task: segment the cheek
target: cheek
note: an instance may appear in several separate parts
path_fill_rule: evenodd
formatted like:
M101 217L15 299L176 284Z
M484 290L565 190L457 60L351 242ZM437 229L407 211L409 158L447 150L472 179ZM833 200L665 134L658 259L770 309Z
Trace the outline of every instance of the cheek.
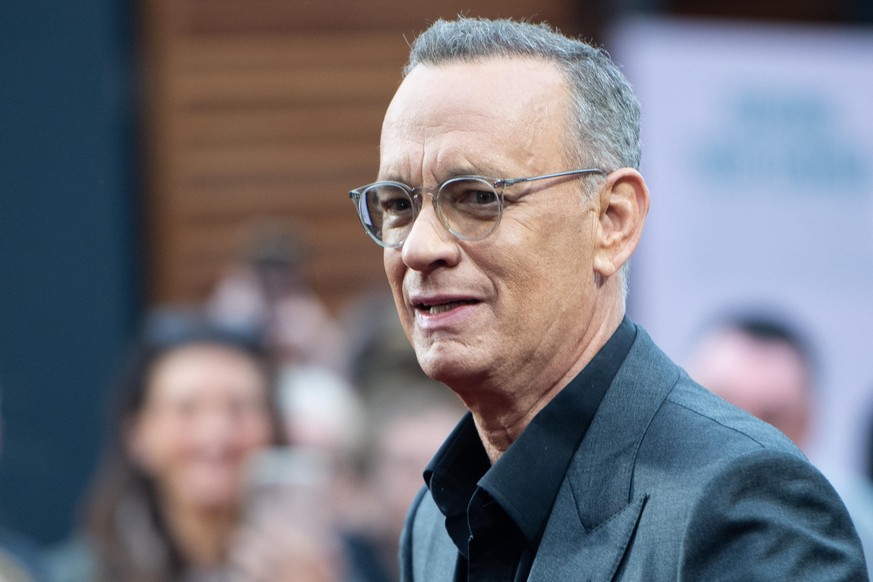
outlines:
M383 265L387 279L393 291L399 290L402 286L402 282L405 270L405 266L403 264L399 250L389 249L385 249L383 256Z
M399 251L386 251L383 260L384 267L388 281L400 319L408 335L412 316L407 309L403 292L403 280L406 272L406 268L401 259Z
M490 264L493 278L510 303L528 306L520 315L527 313L534 317L539 317L555 308L565 309L569 306L581 307L594 291L593 256L591 249L591 227L588 221L570 222L568 218L544 221L542 229L520 231L519 235L502 240L499 249L500 256L483 259L483 264Z
M550 274L549 278L560 283L584 285L586 281L593 281L594 269L594 251L596 224L589 216L577 214L551 222L545 231L549 233L544 240L539 241L541 248L541 268Z
M247 452L259 449L270 445L272 441L272 433L270 420L266 414L260 417L255 417L246 422L241 423L237 441L240 448Z
M166 473L183 462L186 456L186 452L190 447L191 431L187 430L181 423L155 419L146 427L142 427L142 432L138 438L138 443L134 454L135 460L142 470L148 474L156 476Z

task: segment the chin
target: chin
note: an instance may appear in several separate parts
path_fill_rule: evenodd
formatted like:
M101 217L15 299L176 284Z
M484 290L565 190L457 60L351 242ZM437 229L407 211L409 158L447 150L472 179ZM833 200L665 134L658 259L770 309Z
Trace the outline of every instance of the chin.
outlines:
M222 490L211 490L209 491L201 491L198 493L193 493L190 497L191 503L205 510L222 510L236 507L240 502L241 495L238 491Z
M419 358L419 364L427 376L450 387L459 386L470 382L481 376L481 363L478 358L472 357L468 350L463 354L450 353L446 350L436 351L432 348Z
M242 492L241 488L237 482L232 483L224 480L214 479L206 481L202 481L195 483L190 483L186 490L186 496L191 503L204 509L220 509L237 505L242 497Z

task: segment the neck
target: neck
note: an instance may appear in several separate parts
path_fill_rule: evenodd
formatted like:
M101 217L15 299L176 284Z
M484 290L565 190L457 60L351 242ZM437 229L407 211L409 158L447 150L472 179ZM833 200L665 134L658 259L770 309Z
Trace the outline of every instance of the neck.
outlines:
M464 399L473 416L479 435L490 461L494 464L527 427L536 415L568 384L578 375L608 341L620 324L624 314L623 304L620 308L610 311L594 324L590 326L577 345L568 347L576 348L569 357L556 358L544 366L531 370L530 374L509 386L480 387L471 393L476 397Z
M162 507L169 533L185 562L198 567L211 568L219 566L225 561L230 541L238 520L237 508L207 508L193 507L168 501Z
M490 403L490 405L470 406L474 421L481 440L492 465L496 462L509 447L521 434L534 418L560 391L564 387L555 385L540 394L532 403L517 401L510 401L500 404Z

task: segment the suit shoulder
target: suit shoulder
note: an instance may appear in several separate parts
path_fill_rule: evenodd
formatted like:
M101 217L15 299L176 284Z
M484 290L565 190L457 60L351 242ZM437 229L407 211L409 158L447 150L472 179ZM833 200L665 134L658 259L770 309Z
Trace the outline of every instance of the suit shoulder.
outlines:
M802 453L778 430L719 398L692 380L689 376L655 345L643 328L637 326L637 338L598 410L599 421L604 427L602 437L608 440L621 439L641 445L641 450L681 444L680 449L709 448L720 457L731 451L738 455L756 449L777 450L802 457ZM596 421L592 427L596 433ZM720 450L726 445L729 450Z
M645 440L677 439L684 444L681 449L716 449L719 457L738 456L756 452L790 456L807 461L802 452L779 430L716 396L692 380L682 371L679 378L655 416L646 434Z

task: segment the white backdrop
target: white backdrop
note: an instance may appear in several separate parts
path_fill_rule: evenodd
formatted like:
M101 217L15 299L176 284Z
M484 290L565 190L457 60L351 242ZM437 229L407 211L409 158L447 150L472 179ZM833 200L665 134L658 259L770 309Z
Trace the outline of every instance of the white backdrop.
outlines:
M652 205L641 247L635 256L631 280L631 315L648 329L656 341L680 364L687 360L693 336L703 322L722 312L744 306L770 306L791 317L813 342L822 364L813 456L860 469L873 393L873 30L764 26L712 21L635 20L624 23L615 30L609 47L636 89L643 107L643 173L651 189Z

